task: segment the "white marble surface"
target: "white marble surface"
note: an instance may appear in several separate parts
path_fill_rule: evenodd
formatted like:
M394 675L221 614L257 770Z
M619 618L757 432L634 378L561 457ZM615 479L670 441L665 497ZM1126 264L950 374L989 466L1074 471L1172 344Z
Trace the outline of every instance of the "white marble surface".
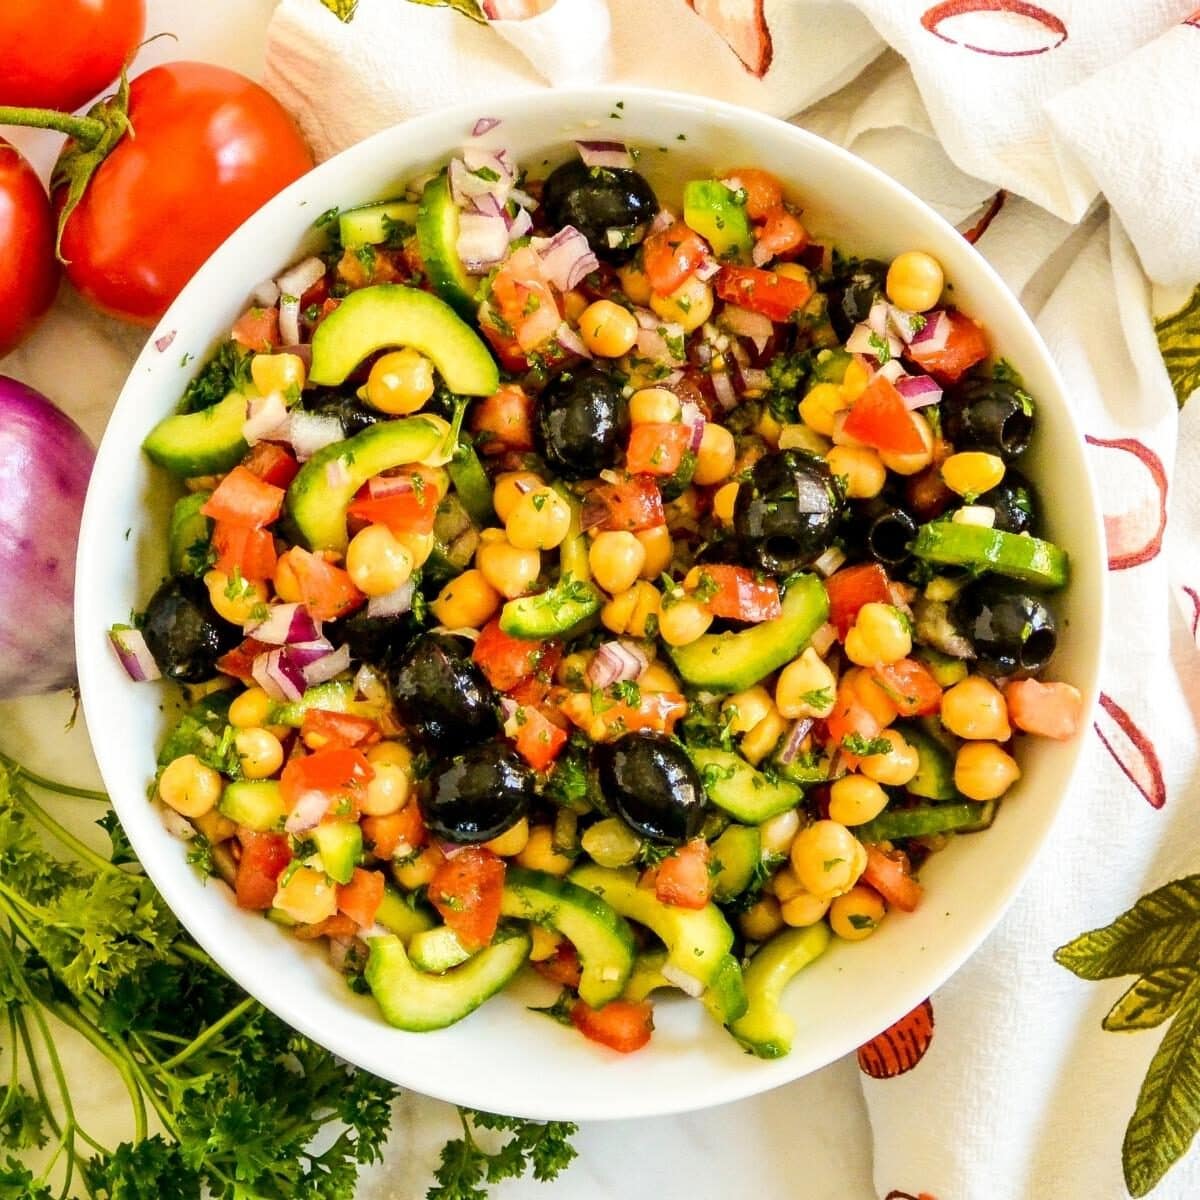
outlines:
M557 1185L514 1182L495 1189L498 1200L523 1200L551 1194L570 1200L754 1197L761 1200L866 1200L873 1196L869 1132L854 1062L850 1059L763 1097L679 1118L588 1124L575 1140L581 1156ZM36 386L77 419L92 439L98 441L127 371L143 341L143 332L89 312L65 284L53 311L27 344L0 362L0 371ZM261 71L265 29L275 0L150 0L149 33L172 32L178 40L161 39L143 50L138 67L176 58L210 59L256 75ZM66 731L72 707L68 698L62 695L0 704L0 746L32 766L61 778L88 783L98 781L82 722ZM365 1176L360 1196L374 1200L418 1200L424 1194L439 1147L457 1128L451 1107L410 1094L396 1105L394 1130L385 1163ZM117 1135L124 1117L118 1083L66 1034L63 1043L79 1079L78 1094L87 1097L83 1115L102 1133ZM56 136L5 131L47 173L59 146ZM74 823L82 827L96 815L86 802L67 802Z

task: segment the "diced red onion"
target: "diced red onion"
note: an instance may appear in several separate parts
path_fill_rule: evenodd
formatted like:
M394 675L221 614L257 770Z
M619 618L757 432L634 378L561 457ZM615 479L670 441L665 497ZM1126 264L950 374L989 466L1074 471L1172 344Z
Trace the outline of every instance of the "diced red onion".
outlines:
M477 137L482 135L497 127L501 122L500 118L490 117L482 117L477 119L472 129L471 136Z
M160 813L162 824L170 835L181 841L193 841L198 832L194 825L185 817L174 809L164 804Z
M465 212L460 215L459 230L456 246L457 254L471 274L484 274L504 257L508 246L508 230L504 219L499 216L488 216L478 213Z
M325 275L325 265L319 257L310 256L294 266L275 280L281 295L293 295L299 299Z
M464 843L456 843L440 839L436 839L435 844L447 860L451 860L471 848L470 844Z
M701 281L706 282L716 276L721 271L721 263L715 258L706 256L694 270L695 277Z
M866 323L861 323L855 327L846 343L846 350L871 357L877 364L881 344L885 344L890 357L898 357L903 351L903 344L894 334L882 334L874 330Z
M564 320L556 329L555 337L559 344L564 349L583 358L592 359L592 355L576 331Z
M345 439L345 431L339 418L326 414L311 413L297 409L290 414L288 436L298 459L303 462L325 447Z
M509 192L509 199L513 201L520 207L526 209L533 209L538 207L538 203L536 199L527 192L514 186Z
M654 217L649 227L649 234L654 234L668 228L676 222L676 217L670 210L663 208Z
M895 384L902 379L908 377L899 358L891 358L879 368L877 374Z
M379 670L370 664L363 663L354 676L353 685L355 689L356 695L369 702L381 705L386 705L388 701L387 685Z
M142 682L157 680L161 677L161 673L146 643L142 631L135 628L117 629L110 629L108 636L122 666L133 681Z
M727 304L722 311L721 323L723 327L736 335L748 337L753 343L757 351L761 354L774 332L771 320L762 314L734 305Z
M328 955L330 964L335 971L344 974L347 962L349 958L355 941L354 937L329 937L328 942Z
M252 675L255 680L272 699L292 702L299 700L303 693L305 681L301 667L288 665L284 659L284 649L277 649L256 656L252 664Z
M633 159L624 143L615 141L577 141L576 145L580 156L586 166L590 168L631 169L633 165Z
M636 679L649 665L649 658L642 649L631 642L618 640L604 643L597 650L588 666L587 673L588 681L597 688L603 688L617 682Z
M650 328L642 326L639 330L636 346L639 354L654 362L668 364L673 367L686 361L686 351L683 346L684 333L681 325L656 318L656 324ZM671 344L672 340L681 349L678 357ZM639 326L642 318L638 316Z
M517 210L516 216L511 218L506 217L509 241L512 242L527 235L533 227L533 222L529 212L522 207Z
M889 305L888 312L888 329L905 344L911 343L920 331L918 325L923 330L925 322L922 316L894 305Z
M288 341L299 341L301 336L300 323L300 300L298 296L291 294L285 294L281 296L279 307L279 330L281 338Z
M415 491L412 475L377 475L369 479L367 484L368 494L371 499L383 499Z
M769 385L769 376L765 370L758 368L745 368L742 373L745 390L757 392L766 390Z
M685 425L690 427L692 432L689 449L693 453L698 453L703 437L706 421L702 409L693 401L685 401L681 406L681 422Z
M280 289L278 283L269 279L261 282L252 290L251 297L256 303L264 307L272 307L278 302L280 295Z
M903 398L908 409L914 410L937 403L942 399L942 389L930 376L907 376L895 382L897 389Z
M285 603L274 605L269 609L267 617L257 625L246 628L247 635L254 637L257 641L276 646L307 643L321 638L321 624L311 616L301 603Z
M473 198L472 206L475 212L487 216L504 217L505 213L504 207L493 194L489 192Z
M242 428L243 439L250 445L254 445L263 440L286 440L289 426L289 412L281 394L277 392L273 392L266 396L249 398L247 405L247 417Z
M737 397L733 384L727 371L713 371L710 376L717 400L726 411L730 410L737 405Z
M552 239L532 238L530 245L537 255L545 278L563 292L573 289L589 274L599 268L599 262L583 234L573 226L566 225Z
M414 584L410 579L398 588L386 594L372 597L368 600L367 611L368 616L374 618L399 616L411 610L414 588Z
M472 173L461 159L455 158L450 161L448 175L452 197L456 205L465 209L471 206L476 197L489 194L499 200L506 190L503 177L496 166L491 167L497 174L497 180L486 180Z
M814 725L813 718L800 718L794 723L782 750L778 753L778 761L785 765L790 764L796 757L805 739L809 735Z
M660 973L673 985L679 988L691 997L699 997L704 991L706 985L701 981L680 967L670 963L664 963L660 969Z
M951 324L945 311L941 310L934 310L924 314L926 324L912 339L910 345L919 346L931 353L943 350L948 340L951 329Z
M331 653L327 652L302 668L305 681L310 687L329 681L348 669L350 665L350 652L348 646L344 645ZM291 647L290 650L295 651L297 647Z
M346 463L341 457L337 457L326 463L325 472L326 481L330 488L337 489L344 487L351 482L351 477Z
M333 798L330 793L316 790L308 790L301 794L285 822L284 828L287 833L294 834L305 832L317 826L328 810Z
M886 300L880 297L873 302L865 323L872 331L881 337L888 336L889 312L890 306Z
M834 545L827 548L813 563L813 567L820 575L827 578L836 572L846 561L846 553L838 546Z
M174 341L177 335L177 330L172 330L154 340L154 345L157 351L161 353L166 351Z
M810 639L809 644L822 659L838 639L836 627L831 622L826 622L816 630Z

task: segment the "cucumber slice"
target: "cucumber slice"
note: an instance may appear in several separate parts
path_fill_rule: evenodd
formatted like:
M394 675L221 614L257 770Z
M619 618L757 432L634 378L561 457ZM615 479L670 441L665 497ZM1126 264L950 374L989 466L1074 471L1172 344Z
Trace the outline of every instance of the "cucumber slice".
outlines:
M761 1058L779 1058L790 1051L796 1023L779 1007L783 991L792 978L824 953L832 937L827 925L820 923L806 928L789 929L777 934L756 953L743 973L748 1006L743 1015L731 1022L730 1031L742 1046Z
M434 928L434 919L427 909L409 903L409 900L389 884L385 886L384 897L376 916L376 922L381 926L397 936L407 944L417 933Z
M278 782L270 780L232 782L226 786L218 805L220 813L238 825L259 832L275 831L282 828L286 813Z
M531 940L523 931L499 934L497 940L461 965L439 976L419 972L411 962L399 937L388 935L369 939L370 950L364 977L388 1023L405 1031L421 1032L445 1028L464 1018L509 983L527 959Z
M698 233L708 241L718 259L725 262L750 264L752 255L753 237L744 199L724 184L716 180L698 180L685 183L683 201L683 218L687 226Z
M733 943L733 932L719 909L711 903L698 911L660 903L652 891L637 886L638 873L632 869L609 869L585 864L570 872L570 881L600 896L620 914L650 928L667 947L669 964L675 970L687 974L707 987L715 980Z
M560 547L560 576L564 578L568 576L576 580L590 582L592 578L588 556L589 544L587 536L582 532L581 523L582 506L577 497L562 483L555 483L554 488L570 507L571 517L567 534Z
M154 427L143 442L142 448L151 461L180 478L223 473L234 467L249 450L241 432L246 418L248 396L240 392L232 392L217 404L197 412L167 416Z
M918 754L919 764L917 772L905 786L911 794L936 801L948 801L961 798L954 784L954 757L949 750L918 725L909 723L898 723L897 728Z
M416 222L418 249L429 277L439 295L467 320L476 317L478 281L469 275L458 256L459 210L454 201L445 171L427 182L423 190Z
M962 681L969 673L969 666L964 660L951 657L927 646L919 646L914 651L915 657L924 662L941 688L947 689Z
M338 386L366 358L379 349L399 346L412 347L431 359L449 390L460 395L488 396L500 386L497 365L481 338L444 302L428 292L397 284L378 284L352 292L319 325L313 337L310 382L319 385Z
M479 533L468 511L457 495L449 494L440 501L433 525L434 547L422 569L422 584L427 591L438 591L448 582L470 566L479 542Z
M1025 534L1014 534L998 529L940 520L921 526L912 547L912 554L928 562L971 568L976 571L991 571L1037 587L1059 589L1067 585L1069 566L1067 553L1053 543Z
M700 996L701 1003L720 1024L725 1025L743 1014L748 1002L745 992L740 964L734 955L726 954L714 974L713 982ZM637 955L632 973L621 998L636 1002L646 999L655 990L678 987L661 971L667 961L667 951L657 950Z
M772 781L736 753L712 748L689 749L690 756L701 775L709 800L736 820L748 825L757 825L797 806L803 799L803 790L797 784L783 780Z
M855 834L864 844L951 833L966 833L977 832L990 827L994 820L996 805L994 801L982 803L965 801L961 803L926 805L913 808L891 811L886 810L873 820L855 829Z
M632 932L623 917L592 891L543 872L510 866L506 874L501 910L503 915L524 919L555 929L576 947L581 964L580 997L593 1008L598 1008L621 995L634 966L634 944Z
M367 706L355 701L353 684L349 681L336 679L307 689L299 700L278 705L269 713L269 723L296 728L301 726L307 712L312 708L339 713L365 713Z
M207 562L213 522L200 511L211 494L208 490L189 494L179 499L173 507L170 519L168 541L168 560L171 574L201 575Z
M761 836L758 829L749 825L732 824L712 843L710 861L716 873L713 879L713 896L716 903L725 903L742 894L751 883L761 857Z
M780 617L736 633L707 634L686 646L668 648L672 659L683 680L693 687L720 693L735 692L747 689L797 656L828 617L828 598L821 580L815 574L803 573L792 577L787 583Z
M446 466L459 500L475 525L485 527L493 523L495 519L492 497L492 486L473 446L465 441L459 441L453 456Z
M656 949L638 954L635 959L633 969L622 993L622 998L634 1002L645 1000L653 991L676 986L662 974L662 968L668 959L666 949Z
M352 821L337 821L318 825L313 831L313 837L326 875L337 883L348 884L352 879L355 867L361 863L363 855L363 840L360 824Z
M398 226L411 230L415 229L418 211L418 203L399 200L394 200L362 206L340 213L338 219L341 245L347 249L354 249L364 245L376 245L390 241Z
M205 696L184 712L162 746L157 759L157 766L164 767L177 758L193 753L203 762L218 769L225 764L212 761L221 753L228 723L228 710L235 693L228 688Z
M508 601L500 612L500 628L512 637L540 640L567 636L577 631L601 610L602 600L599 592L590 583L574 578L565 577L545 592Z
M418 970L440 974L464 963L472 956L472 952L463 946L456 934L446 925L414 933L407 947L410 960Z
M827 382L840 385L844 380L845 374L848 367L853 360L853 355L841 349L826 349L819 353L813 365L813 382Z

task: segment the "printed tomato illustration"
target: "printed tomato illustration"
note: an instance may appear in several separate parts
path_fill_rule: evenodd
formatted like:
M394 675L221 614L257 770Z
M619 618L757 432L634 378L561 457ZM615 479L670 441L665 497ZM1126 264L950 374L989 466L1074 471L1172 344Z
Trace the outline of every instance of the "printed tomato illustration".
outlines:
M1166 787L1160 761L1152 741L1133 720L1130 715L1107 694L1101 693L1099 700L1099 709L1095 726L1098 736L1121 770L1153 808L1162 808L1166 801Z
M1133 438L1103 439L1088 435L1086 443L1102 452L1093 462L1097 464L1096 478L1105 481L1100 493L1101 505L1121 506L1119 512L1104 512L1104 520L1110 570L1124 570L1152 560L1159 554L1167 520L1167 476L1161 460L1156 453L1139 440Z
M1023 0L945 0L928 9L921 18L921 26L944 41L978 53L1002 57L1022 57L1045 53L1063 44L1069 36L1065 23L1049 10Z
M773 55L772 38L764 16L764 0L687 0L693 10L721 36L751 73L760 79L770 67Z
M858 1064L863 1073L875 1079L892 1078L912 1070L923 1058L932 1041L934 1030L933 1008L930 1000L926 999L908 1014L860 1048L857 1053Z

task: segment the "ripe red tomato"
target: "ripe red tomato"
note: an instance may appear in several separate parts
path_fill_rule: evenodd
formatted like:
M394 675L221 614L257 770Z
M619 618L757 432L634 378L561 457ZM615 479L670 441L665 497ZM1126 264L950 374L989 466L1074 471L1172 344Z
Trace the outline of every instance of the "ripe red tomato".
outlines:
M4 49L4 69L0 77L0 105L52 108L72 112L110 85L143 40L146 20L145 0L57 0L50 15L44 0L6 0L0 7L0 44Z
M654 1029L652 1007L648 1001L634 1002L622 1000L612 1001L600 1009L593 1009L581 1000L572 1005L571 1022L588 1038L622 1053L632 1053L647 1044Z
M428 888L429 900L442 916L445 922L469 949L479 949L491 942L499 920L505 873L505 862L484 847L472 846L462 851L439 866Z
M275 99L259 85L224 67L180 61L155 67L131 81L128 115L136 136L122 138L94 174L78 206L66 221L61 244L69 278L89 301L106 312L140 323L153 325L207 257L254 211L313 166L313 159L293 121ZM57 189L54 200L61 207L65 200L65 188Z
M34 170L21 154L7 142L0 138L0 261L5 265L0 274L0 358L12 349L31 331L53 302L59 281L59 269L55 254L54 220L48 198Z
M285 835L272 833L258 833L243 829L237 834L243 850L234 882L238 907L257 910L270 908L276 893L278 877L291 860L291 852Z

